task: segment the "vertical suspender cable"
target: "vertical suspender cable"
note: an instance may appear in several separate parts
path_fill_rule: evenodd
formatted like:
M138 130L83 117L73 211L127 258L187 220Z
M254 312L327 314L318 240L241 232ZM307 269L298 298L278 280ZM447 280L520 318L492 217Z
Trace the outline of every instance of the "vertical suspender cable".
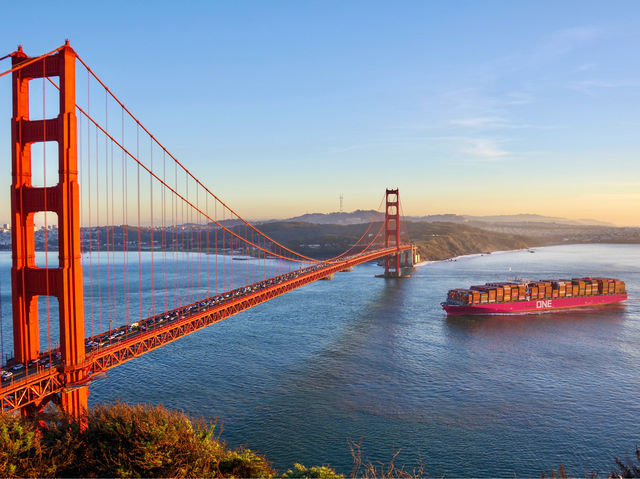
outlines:
M115 231L115 196L114 185L115 181L114 170L114 146L113 142L110 142L111 149L110 156L111 170L110 174L111 192L111 217L110 228L111 232L110 236L111 240L111 266L112 270L111 274L112 284L111 286L112 290L113 307L112 308L112 315L114 323L117 323L116 304L117 304L116 299L115 258L115 239L114 235Z
M153 210L153 177L149 174L150 192L150 237L151 259L151 297L152 303L151 307L152 313L155 317L155 283L154 256L154 233ZM150 142L150 163L151 171L153 171L153 142Z
M111 295L111 269L110 246L109 215L109 173L109 156L108 152L109 148L108 144L109 140L105 135L105 188L106 222L105 228L106 240L106 251L105 251L107 262L107 313L109 328L110 331L114 326L112 319L112 315L113 307ZM108 97L105 89L105 128L108 132Z
M206 237L206 247L207 269L207 292L206 296L209 297L211 296L210 281L210 251L209 246L210 248L209 241L209 222L205 217ZM208 199L209 195L205 195L205 203L206 213L207 217L210 216L208 206Z
M197 262L198 266L198 273L199 281L198 296L197 301L206 297L206 280L205 276L206 266L204 262L205 257L202 256L204 251L203 225L204 221L204 217L201 211L196 211L198 218L197 236L198 238L198 258ZM198 210L200 210L199 201L199 189L196 183Z
M255 247L251 247L251 261L252 265L251 272L251 282L256 284L257 280L255 276L255 269L256 267L254 253L255 255ZM251 241L254 245L255 244L254 237L254 232L252 229L251 234Z
M172 195L172 205L173 227L173 249L174 279L175 307L179 306L179 284L178 282L179 274L177 256L177 243L178 239L177 216L177 204L178 198L174 195ZM178 191L177 190L177 165L178 164L174 163L174 190Z
M217 224L214 225L214 233L215 255L215 294L218 295L218 229ZM217 223L217 200L214 200L214 218L216 223Z
M162 185L162 240L161 238L162 246L162 262L163 260L162 272L163 306L164 311L168 310L167 294L168 296L167 286L166 254L166 208L166 188ZM163 150L163 181L166 181L166 156Z
M222 274L223 278L223 285L222 287L223 291L227 291L226 272L226 241L225 243L226 238L225 235L226 229L223 228L222 233L223 236L222 241L222 264L223 270ZM225 225L225 212L226 208L223 207L222 212L222 224Z
M102 290L101 275L101 269L102 263L100 245L100 207L99 184L100 175L99 172L99 132L96 128L95 154L96 168L95 166L96 194L96 249L98 265L97 270L97 281L98 303L98 318L99 330L102 331L102 303L101 294Z
M184 284L185 280L185 257L187 252L186 249L185 236L184 213L184 202L180 200L176 200L176 211L177 215L176 220L178 227L178 250L179 252L177 256L178 264L178 281L180 292L179 301L179 305L183 304L185 292Z
M181 261L182 275L181 273L182 293L181 301L185 304L188 303L188 298L189 294L188 285L189 281L188 274L189 248L188 239L188 227L187 222L185 219L185 204L183 200L180 204L180 221L182 248Z
M188 292L186 289L185 285L188 279L186 276L186 266L188 258L188 253L187 244L185 239L186 235L185 229L186 229L184 218L184 204L183 200L180 204L180 225L182 246L181 263L181 302L186 300Z
M87 187L88 209L88 227L89 239L88 243L89 247L89 264L90 302L89 300L90 308L91 325L92 337L94 334L94 327L95 323L94 318L93 278L93 243L92 220L92 192L91 187L92 183L91 172L91 122L87 120ZM90 115L90 79L89 72L87 72L87 114Z
M196 183L196 203L198 207L196 214L198 219L197 224L198 257L197 261L198 269L198 296L195 300L199 300L204 297L205 297L203 293L204 287L203 267L202 254L203 250L202 246L202 228L203 216L200 210L199 197L199 189Z
M123 289L125 309L125 322L128 324L130 320L130 300L129 277L128 257L129 237L128 208L128 169L126 164L124 151L122 151L122 202L123 232L122 236L123 250ZM125 110L121 109L121 126L122 144L124 145L125 138L124 111Z
M97 282L98 304L98 318L99 330L102 331L102 301L101 296L102 290L101 273L102 259L100 245L100 199L99 192L100 194L99 181L100 177L99 168L99 130L96 128L95 155L96 164L95 168L96 192L96 249L98 266L97 267Z
M234 249L235 236L230 235L230 257L231 261L230 266L230 285L229 289L235 289L234 276L234 271L235 267L233 259ZM230 224L231 228L232 233L233 231L234 217L230 214L231 218Z
M195 275L194 257L193 254L195 250L193 219L193 208L187 204L185 206L186 210L188 239L188 248L189 252L187 264L188 268L188 286L189 296L188 303L194 302L195 289L197 282ZM186 197L189 202L193 203L189 195L189 179L187 175L185 175L187 189L187 193Z
M141 259L141 216L140 193L140 166L138 162L137 171L137 212L138 234L138 292L139 314L139 319L143 319L142 290L142 282ZM136 130L136 157L140 159L139 148L139 128L137 125Z
M195 202L197 209L195 213L197 218L197 219L191 222L195 225L195 239L196 247L195 245L196 255L193 257L195 258L194 273L196 275L195 284L196 297L194 299L196 302L199 298L199 293L201 285L200 270L201 270L199 257L201 252L200 237L200 213L198 188L196 183Z

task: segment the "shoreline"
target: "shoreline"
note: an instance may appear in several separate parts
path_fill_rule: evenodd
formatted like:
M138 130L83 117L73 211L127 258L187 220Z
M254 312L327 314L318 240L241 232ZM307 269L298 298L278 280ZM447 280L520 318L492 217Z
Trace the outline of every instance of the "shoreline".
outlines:
M613 246L636 245L640 244L640 243L605 243L577 242L575 243L570 243L554 244L534 246L509 250L498 250L481 253L470 253L439 260L430 260L422 261L414 265L413 267L421 267L433 263L457 261L459 259L464 259L484 256L489 255L493 255L517 252L522 251L530 251L535 252L539 249L544 248L567 246L590 245L609 245Z
M533 248L522 248L510 250L497 250L489 252L481 253L473 253L456 256L440 260L429 260L423 261L414 265L413 267L421 267L433 263L446 262L457 261L458 259L462 259L478 257L496 254L509 253L521 251L529 251L533 249Z

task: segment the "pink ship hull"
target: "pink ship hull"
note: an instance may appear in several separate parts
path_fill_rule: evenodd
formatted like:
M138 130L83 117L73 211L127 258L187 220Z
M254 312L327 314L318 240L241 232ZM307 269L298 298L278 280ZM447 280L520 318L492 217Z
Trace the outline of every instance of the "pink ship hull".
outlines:
M582 296L536 300L514 301L508 302L467 305L458 305L442 303L443 309L450 315L480 315L503 314L529 312L540 312L550 310L555 310L608 304L621 302L627 300L627 293L621 294L614 294L587 296Z

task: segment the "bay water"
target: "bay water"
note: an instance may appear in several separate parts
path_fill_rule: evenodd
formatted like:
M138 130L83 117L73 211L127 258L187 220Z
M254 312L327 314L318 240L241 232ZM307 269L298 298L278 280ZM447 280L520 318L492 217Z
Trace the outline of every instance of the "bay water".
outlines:
M410 469L421 464L429 475L445 474L450 477L533 477L562 465L570 475L607 474L615 467L614 456L631 458L640 439L640 245L567 245L472 256L417 266L409 279L387 280L374 277L382 268L370 263L336 275L335 280L313 283L156 350L109 371L108 378L91 384L90 404L116 401L159 404L210 420L217 418L224 427L221 436L231 447L244 446L266 455L281 472L299 461L307 466L327 464L349 475L353 464L349 443L360 444L364 460L388 462L398 450L395 462ZM616 277L626 281L629 298L626 304L581 310L489 317L447 317L439 305L449 289L511 278L552 279L584 276ZM11 349L10 252L0 253L3 347L5 358ZM149 268L152 259L143 253L142 267Z

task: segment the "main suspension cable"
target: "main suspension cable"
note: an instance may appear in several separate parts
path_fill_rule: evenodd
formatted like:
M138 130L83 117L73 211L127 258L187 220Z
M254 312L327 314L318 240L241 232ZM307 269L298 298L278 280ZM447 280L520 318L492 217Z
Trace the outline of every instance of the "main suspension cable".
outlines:
M262 247L253 241L249 241L248 236L244 238L210 217L208 213L203 211L167 184L128 151L118 142L87 113L79 105L75 106L107 137L166 188L185 202L192 208L237 239L269 255L290 261L302 263L310 262L317 263L328 263L345 256L361 241L370 229L373 223L370 224L365 233L349 250L335 257L324 260L309 257L293 251L267 235L245 220L212 192L199 180L173 155L159 141L114 94L77 53L75 55L79 62L86 68L88 72L135 122L162 150L166 154L175 161L177 165L203 189L240 221L274 245L298 258L292 258ZM0 77L23 68L41 59L61 51L66 46L62 46L40 56L31 58L14 66L10 69L0 74ZM48 76L47 78L55 87L60 89ZM1 58L3 59L15 55L15 52Z
M137 118L123 103L106 85L76 52L76 57L79 61L95 79L137 124L169 157L173 159L180 168L210 195L238 219L250 228L263 235L270 241L284 250L307 261L296 260L279 255L278 256L284 259L288 259L292 261L301 262L327 263L333 261L335 258L324 260L308 257L292 250L283 245L259 230L250 223L245 220L223 201L212 192L181 163ZM236 238L241 238L231 232ZM249 242L245 238L244 242Z

